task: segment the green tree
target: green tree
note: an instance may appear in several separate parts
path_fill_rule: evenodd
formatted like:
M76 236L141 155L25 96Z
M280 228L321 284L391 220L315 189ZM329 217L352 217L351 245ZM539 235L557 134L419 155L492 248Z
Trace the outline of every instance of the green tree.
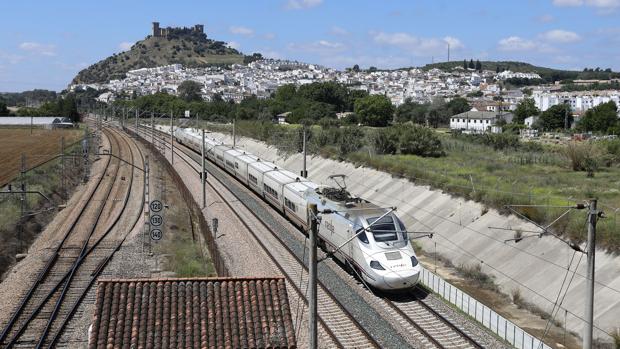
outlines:
M373 146L375 150L378 154L395 154L398 149L398 143L399 135L394 127L386 127L388 128L376 129L371 135L371 141Z
M448 102L446 106L448 111L449 116L450 116L462 113L471 110L471 107L466 99L462 97L455 97L457 98L453 98L450 102Z
M556 105L551 107L545 111L541 113L539 120L537 122L537 127L546 130L550 130L561 129L565 127L565 119L566 117L569 128L572 123L573 117L569 106L564 104Z
M467 70L468 67L467 62L464 58L463 63L463 69Z
M180 98L188 102L193 101L202 101L202 91L201 93L202 85L195 81L187 80L183 82L178 86L178 94Z
M428 128L416 125L408 125L400 129L400 151L404 154L409 154L427 157L438 157L444 155L442 144L439 138L435 133L435 132Z
M387 126L392 120L394 112L394 107L389 99L383 95L370 95L356 100L354 106L354 110L362 123L371 126L376 126L380 127Z
M473 59L470 59L470 61L468 65L468 68L473 69L475 68L475 65Z
M480 61L478 59L475 64L475 68L477 71L481 71L482 70L482 66Z
M58 104L58 108L61 116L70 118L74 122L79 122L80 116L77 109L77 105L75 97L73 95L69 95L64 98L59 100Z
M429 107L427 113L427 118L428 122L432 127L436 128L442 125L446 125L449 123L449 119L447 107L445 102L443 98L439 97L434 98Z
M620 123L618 119L618 110L617 105L612 101L601 104L588 110L580 121L579 120L578 128L583 131L606 132L613 127L618 125Z
M353 71L355 72L359 72L360 70L360 68L358 64L355 64L352 68Z
M9 111L7 107L6 103L3 102L5 101L0 100L0 116L5 116L9 115Z
M426 120L426 114L428 110L429 104L422 104L414 102L409 98L396 109L396 120L401 123L411 121L417 124L425 124Z
M523 124L525 119L528 117L538 115L540 114L540 110L536 106L534 100L531 98L526 98L519 102L514 112L515 117L513 121L514 123Z

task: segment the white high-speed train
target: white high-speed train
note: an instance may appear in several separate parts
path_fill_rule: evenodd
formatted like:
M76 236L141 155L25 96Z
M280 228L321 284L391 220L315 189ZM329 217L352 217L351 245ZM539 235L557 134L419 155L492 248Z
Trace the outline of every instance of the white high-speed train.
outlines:
M367 283L380 290L398 290L411 288L419 281L420 267L410 242L404 225L391 209L383 208L365 200L350 196L343 184L336 188L317 185L307 179L237 148L226 145L214 139L205 139L205 150L207 159L237 178L241 182L278 210L293 223L306 231L310 223L308 204L313 203L317 205L319 212L327 210L335 213L321 215L318 235L318 244L327 252L332 252L335 257L350 267ZM197 130L178 128L173 132L176 141L200 152L201 135ZM344 176L333 176L337 184L344 180ZM160 128L169 133L168 128Z

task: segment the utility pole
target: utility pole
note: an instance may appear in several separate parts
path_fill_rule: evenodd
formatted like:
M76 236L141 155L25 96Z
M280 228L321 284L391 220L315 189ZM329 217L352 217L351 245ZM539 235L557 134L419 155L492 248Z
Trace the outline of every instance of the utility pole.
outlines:
M583 346L586 349L592 349L593 325L594 292L595 270L595 251L596 229L596 225L599 214L597 211L597 199L592 199L589 204L588 223L587 257L587 290L585 314L586 326L585 326Z
M303 168L301 174L302 177L306 177L307 179L307 173L306 160L307 156L306 137L306 127L304 124L303 129L303 141L302 145L303 153Z
M33 132L33 115L31 112L31 116L30 131L31 136Z
M206 199L205 184L206 180L205 161L205 131L203 127L202 132L201 154L201 162L202 164L201 169L201 173L202 195L202 208L204 209L206 206Z
M21 188L22 193L21 194L21 206L20 225L19 229L20 235L18 238L19 244L17 249L21 249L22 244L21 243L24 224L25 222L24 217L26 209L26 186L25 182L26 162L26 156L23 152L21 155L21 168L20 172Z
M173 120L173 112L171 109L170 118L170 135L171 153L171 164L174 164L174 146L173 127L174 129Z
M65 136L61 137L61 191L62 197L64 200L66 205L66 195L67 197L65 190L65 159L64 155L65 149L65 142L64 137Z
M309 294L308 298L309 308L309 349L317 349L317 246L318 224L318 212L316 204L309 204L309 210L311 222L311 227L309 235L309 268L308 266L309 274Z
M137 108L136 107L135 114L135 127L136 135L140 134L139 133L139 128L138 119L139 113Z
M447 49L448 53L447 57L447 61L450 62L450 45L451 44L447 43Z
M151 112L151 143L154 147L155 146L154 141L154 112Z
M236 145L236 118L233 118L233 134L232 132L233 140L233 149Z

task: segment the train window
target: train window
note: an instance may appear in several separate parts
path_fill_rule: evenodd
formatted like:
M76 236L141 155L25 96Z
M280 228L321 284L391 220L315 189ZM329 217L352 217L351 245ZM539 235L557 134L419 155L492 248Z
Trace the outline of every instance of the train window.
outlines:
M377 217L368 218L366 223L371 224L370 229L373 234L374 238L376 242L385 242L394 241L398 240L398 237L393 218L390 216L385 216L380 219Z
M257 178L251 174L248 175L250 182L251 182L255 185L257 185Z
M269 193L272 196L277 199L278 198L278 194L274 189L270 187L265 184L264 183L264 188L265 192Z
M292 210L292 211L296 211L296 207L295 203L294 203L288 199L286 197L285 199L285 206Z
M401 231L402 237L405 241L406 242L408 242L408 236L406 228L404 224L400 219L396 217L396 221Z
M234 167L232 162L230 161L226 161L226 165L231 168L232 168Z
M238 169L239 167L238 162L235 162L235 168Z

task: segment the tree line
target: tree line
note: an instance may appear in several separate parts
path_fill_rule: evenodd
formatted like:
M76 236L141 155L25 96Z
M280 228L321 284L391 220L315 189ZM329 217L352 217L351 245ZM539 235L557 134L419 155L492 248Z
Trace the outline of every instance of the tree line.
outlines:
M182 115L185 110L190 110L191 115L197 115L201 118L215 121L246 120L272 121L279 115L286 113L286 122L291 123L334 125L354 125L359 124L375 127L384 127L394 123L410 122L435 127L449 125L449 116L470 110L470 106L465 98L457 97L447 102L442 98L435 98L432 102L418 103L408 99L396 108L385 95L371 95L362 90L352 89L347 85L335 82L318 82L297 86L290 84L280 86L269 98L261 99L254 96L246 97L239 103L224 100L221 95L216 94L208 101L202 101L201 85L192 81L186 81L179 85L176 96L164 93L159 93L133 98L129 96L125 99L113 102L119 107L135 107L139 109L167 115Z

